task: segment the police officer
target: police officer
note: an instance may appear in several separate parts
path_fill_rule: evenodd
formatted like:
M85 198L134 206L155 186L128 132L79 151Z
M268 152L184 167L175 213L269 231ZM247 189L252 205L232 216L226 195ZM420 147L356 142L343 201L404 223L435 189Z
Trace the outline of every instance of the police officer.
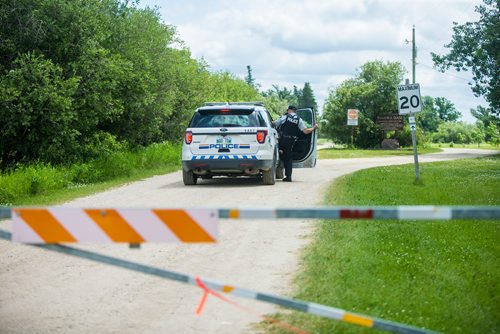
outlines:
M287 113L274 122L275 126L280 130L279 148L283 153L283 157L286 177L282 181L288 182L292 182L292 150L294 144L301 132L305 134L311 134L318 126L316 123L312 128L307 128L304 122L296 113L297 108L291 104L288 108Z

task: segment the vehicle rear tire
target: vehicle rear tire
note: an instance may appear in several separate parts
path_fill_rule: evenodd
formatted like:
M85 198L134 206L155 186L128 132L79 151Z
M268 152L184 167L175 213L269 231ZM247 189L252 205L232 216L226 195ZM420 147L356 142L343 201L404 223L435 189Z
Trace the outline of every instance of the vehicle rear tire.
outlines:
M275 179L276 171L276 157L273 161L272 167L268 170L267 171L263 171L263 184L266 185L274 185L275 183L276 177Z
M197 179L198 177L194 174L192 170L186 171L183 170L183 181L184 185L194 185L197 183Z

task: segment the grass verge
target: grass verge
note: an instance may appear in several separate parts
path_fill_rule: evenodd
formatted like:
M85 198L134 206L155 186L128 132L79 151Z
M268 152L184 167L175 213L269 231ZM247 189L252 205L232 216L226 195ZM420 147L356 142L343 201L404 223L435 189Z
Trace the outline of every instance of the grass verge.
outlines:
M305 250L302 260L302 271L295 280L296 290L293 297L372 316L448 333L495 333L500 331L500 221L476 221L472 220L454 221L346 221L324 220L318 224L312 244ZM342 177L331 186L326 197L326 205L500 205L500 156L488 158L431 163L426 164L423 185L412 184L413 165L367 169ZM310 333L375 333L379 331L296 312L286 312L276 315L281 319ZM285 333L279 328L267 327L271 333Z
M20 166L16 169L0 175L0 205L45 205L59 203L100 191L129 182L159 174L167 173L180 169L181 146L166 143L152 145L146 148L133 151L116 152L101 158L87 162L66 166L54 166L38 163L25 166Z
M318 159L331 159L354 158L364 158L386 156L400 156L413 155L413 148L404 148L397 150L362 150L342 148L329 148L318 150ZM426 148L418 148L418 154L424 154L440 152L442 149L435 147L428 147Z

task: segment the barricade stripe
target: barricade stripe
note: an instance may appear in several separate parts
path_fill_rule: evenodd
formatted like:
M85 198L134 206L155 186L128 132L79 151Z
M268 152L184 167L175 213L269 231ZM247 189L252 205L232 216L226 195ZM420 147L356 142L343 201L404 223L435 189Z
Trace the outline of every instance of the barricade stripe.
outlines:
M239 212L239 217L237 218L245 219L249 218L256 219L272 219L276 218L276 211L272 209L240 209Z
M234 287L225 285L222 290L223 292L227 293L231 293L234 289Z
M232 209L228 210L228 218L235 219L241 218L240 217L240 211L237 209Z
M160 219L166 225L173 231L181 241L186 242L215 242L215 239L212 237L203 229L183 210L166 210L154 209L153 211Z
M115 242L120 242L141 243L145 241L123 218L115 209L83 209L95 223Z
M218 238L219 216L218 210L214 209L190 209L185 210L186 214L204 231L213 239L216 241Z
M396 333L407 334L411 334L434 333L438 333L433 331L418 328L399 323L392 322L384 320L378 319L374 319L373 328L377 329Z
M45 243L42 239L32 228L21 219L18 211L14 211L12 215L13 219L12 228L13 233L12 236L12 242L29 243Z
M180 242L178 236L172 232L156 214L154 214L152 210L145 210L133 208L134 209L118 209L123 218L148 242Z
M365 317L350 313L345 313L342 319L346 322L356 324L367 327L373 327L374 321L374 320Z
M308 313L308 303L278 296L276 296L268 294L257 293L256 295L256 299L259 300L278 305L289 308L291 308L304 312Z
M97 225L83 210L71 208L58 207L48 209L51 213L68 231L78 242L112 242L108 235L101 230Z
M267 219L271 217L281 219L295 218L314 219L388 219L411 220L435 220L478 219L485 220L500 219L500 206L390 206L358 207L354 206L350 207L335 207L303 208L250 209L226 208L212 209L218 211L219 218L234 219L243 218ZM0 206L0 218L12 218L12 208Z
M45 243L66 242L75 242L76 240L53 216L47 209L19 209L15 212L19 215L20 220L28 225Z
M79 249L56 244L50 244L46 245L32 245L32 246L82 258L123 268L167 279L198 286L196 277L141 264L113 257ZM199 278L203 283L208 288L220 291L224 291L225 287L232 287L231 293L238 296L262 301L298 310L304 312L317 315L324 317L343 321L343 317L346 311L331 307L273 295L256 292ZM436 333L432 331L380 319L373 319L375 328L398 333L427 334ZM11 233L0 230L0 238L8 240L12 237ZM362 314L357 316L363 318Z
M375 216L373 210L353 210L341 209L339 214L339 218L342 219L352 218L355 219L371 219Z
M449 207L425 206L399 206L398 209L399 214L397 219L406 219L426 220L431 219L450 220L452 217L452 209Z
M308 313L316 315L322 317L329 318L337 320L342 321L345 311L341 309L336 308L322 305L314 303L309 303L308 309Z

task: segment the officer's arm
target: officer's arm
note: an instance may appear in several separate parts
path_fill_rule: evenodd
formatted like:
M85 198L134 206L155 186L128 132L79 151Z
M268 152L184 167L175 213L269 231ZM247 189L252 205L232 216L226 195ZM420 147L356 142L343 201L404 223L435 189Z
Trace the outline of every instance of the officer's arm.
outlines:
M276 126L274 127L279 127L277 126L281 125L283 117L278 118L277 120L273 121L273 124Z
M302 132L305 134L309 134L313 132L317 127L318 129L318 125L316 124L314 124L314 126L310 128L305 128Z

